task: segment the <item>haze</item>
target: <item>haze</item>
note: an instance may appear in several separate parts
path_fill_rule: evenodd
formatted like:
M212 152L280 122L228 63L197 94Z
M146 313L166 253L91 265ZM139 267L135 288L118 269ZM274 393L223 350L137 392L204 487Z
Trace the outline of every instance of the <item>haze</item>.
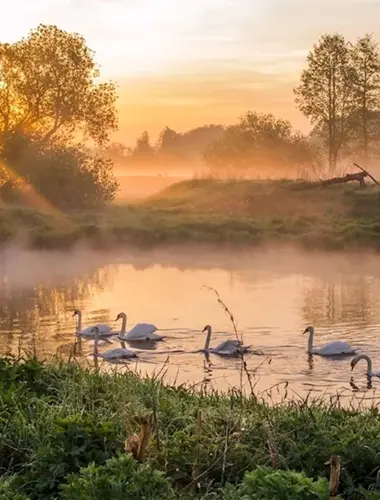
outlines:
M117 80L119 87L120 128L114 139L129 143L148 125L153 138L166 125L180 131L205 123L233 123L246 109L253 108L260 112L270 112L292 121L297 128L307 130L309 125L294 107L292 90L311 45L316 42L322 33L338 31L353 41L364 32L372 32L377 39L380 33L377 21L380 13L380 0L327 0L303 2L299 0L196 0L189 2L181 0L38 0L34 2L15 0L3 10L0 22L2 40L12 42L22 37L40 23L57 24L63 29L80 32L91 48L96 51L96 60L101 65L102 77Z

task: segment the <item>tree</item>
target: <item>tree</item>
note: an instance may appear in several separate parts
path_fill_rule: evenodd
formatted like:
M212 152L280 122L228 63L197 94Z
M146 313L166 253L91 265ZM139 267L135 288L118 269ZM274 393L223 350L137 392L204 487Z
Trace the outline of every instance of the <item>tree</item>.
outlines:
M0 157L0 179L4 179L0 186L0 195L6 201L17 201L25 199L31 189L37 192L56 207L65 208L95 208L113 202L119 185L113 175L113 163L100 155L94 155L85 147L77 145L66 145L51 143L47 144L23 134L13 133L8 135L4 141Z
M87 46L83 37L78 34L66 32L53 25L40 25L33 31L27 37L13 44L4 43L0 44L0 133L6 134L17 131L37 135L41 141L45 142L51 139L68 141L81 131L100 145L108 140L109 132L116 129L117 123L115 106L116 98L115 87L111 82L96 83L99 71L93 59L93 53Z
M161 131L157 145L157 149L160 154L170 155L171 154L177 154L178 146L178 139L182 136L176 132L168 127L164 127L166 128Z
M355 136L358 140L359 149L363 151L364 162L368 162L370 151L370 146L373 141L378 138L379 132L379 118L378 113L380 105L380 53L378 43L373 40L372 36L368 34L358 40L352 51L352 57L355 81L354 91L355 107L356 109L351 118L351 125Z
M212 166L218 169L225 168L248 172L251 168L280 167L287 167L296 168L300 166L311 165L315 158L314 152L304 137L293 131L290 122L276 118L271 114L261 114L253 112L248 112L241 119L239 124L227 128L221 138L211 143L206 152L205 159Z
M144 157L149 157L153 156L155 152L154 149L150 143L149 135L147 131L144 131L138 139L137 139L135 148L133 150L133 156Z
M297 105L301 112L310 119L318 129L327 131L327 147L330 173L334 173L342 147L347 139L347 122L355 108L353 92L354 82L354 71L351 63L349 46L343 37L338 34L322 36L318 44L314 46L307 58L308 66L302 73L300 85L294 89Z

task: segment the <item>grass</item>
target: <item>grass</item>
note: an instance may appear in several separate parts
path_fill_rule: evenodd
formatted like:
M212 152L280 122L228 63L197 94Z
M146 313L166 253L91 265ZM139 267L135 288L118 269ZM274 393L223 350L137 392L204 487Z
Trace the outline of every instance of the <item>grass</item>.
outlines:
M368 246L380 248L380 190L376 187L361 188L351 185L332 186L323 188L296 190L292 181L221 181L210 179L183 181L171 186L156 195L138 203L111 206L102 211L64 213L55 211L45 212L26 207L4 206L0 209L0 244L19 239L36 248L68 248L81 241L100 247L128 244L149 245L167 243L237 243L292 242L308 246L330 248L361 247Z
M342 471L339 494L345 499L380 499L380 414L375 407L362 412L341 407L338 399L323 402L319 400L285 400L278 404L269 405L254 396L244 397L237 391L222 395L211 390L199 392L182 387L176 388L165 386L160 377L142 378L133 373L103 372L71 362L65 362L56 358L48 364L29 357L24 359L2 358L0 365L0 499L80 499L200 499L207 500L328 498L329 458L333 455L341 455ZM125 448L125 443L140 430L141 421L148 416L152 422L148 447L140 464Z

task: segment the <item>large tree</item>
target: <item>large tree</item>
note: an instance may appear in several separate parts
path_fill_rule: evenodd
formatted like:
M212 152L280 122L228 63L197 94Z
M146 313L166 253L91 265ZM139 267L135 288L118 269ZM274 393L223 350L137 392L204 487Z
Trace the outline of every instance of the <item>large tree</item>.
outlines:
M87 46L83 37L75 33L69 33L51 25L40 25L25 38L15 43L0 43L0 132L7 134L17 131L31 135L36 134L43 142L51 139L68 141L82 133L100 144L106 142L110 131L114 130L117 125L115 105L116 97L115 88L112 82L97 83L99 72L93 58L93 53Z
M327 144L330 173L335 172L340 152L347 138L347 123L355 108L355 101L353 91L355 81L350 48L344 38L338 34L322 36L318 44L314 45L307 58L308 67L302 72L300 85L294 89L296 97L296 104L303 114L308 117L317 128L328 133L326 139Z
M351 118L351 126L353 134L353 139L356 139L356 149L362 151L364 161L367 162L370 156L372 144L379 139L379 120L380 98L380 53L378 43L368 34L363 37L359 38L352 50L352 59L354 71L355 83L354 87L355 111Z

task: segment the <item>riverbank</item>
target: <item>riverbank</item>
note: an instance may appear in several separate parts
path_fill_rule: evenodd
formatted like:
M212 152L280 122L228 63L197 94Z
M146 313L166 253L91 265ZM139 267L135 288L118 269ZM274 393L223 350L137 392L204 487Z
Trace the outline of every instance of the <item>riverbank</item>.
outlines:
M296 243L304 246L334 249L369 247L376 249L380 248L380 190L375 187L360 188L349 185L300 190L294 190L295 183L290 181L221 181L209 179L183 181L171 186L154 196L135 204L114 205L97 212L60 212L53 207L41 209L7 206L0 207L0 244L18 240L33 248L69 248L81 241L96 247L112 247L125 244L148 245L162 244L201 243L253 244L268 243Z
M378 472L380 465L380 422L377 409L361 412L341 408L338 401L287 401L275 406L265 404L254 397L244 398L236 391L227 396L208 392L202 394L182 388L166 387L159 378L143 379L132 373L104 373L57 360L48 365L30 358L24 360L2 359L0 363L0 499L7 500L64 499L92 500L103 499L218 499L225 500L278 498L301 499L316 498L328 500L329 458L340 454L343 467L339 491L344 499L380 499ZM143 454L140 446L140 463L133 458L141 429L147 429L148 445Z

